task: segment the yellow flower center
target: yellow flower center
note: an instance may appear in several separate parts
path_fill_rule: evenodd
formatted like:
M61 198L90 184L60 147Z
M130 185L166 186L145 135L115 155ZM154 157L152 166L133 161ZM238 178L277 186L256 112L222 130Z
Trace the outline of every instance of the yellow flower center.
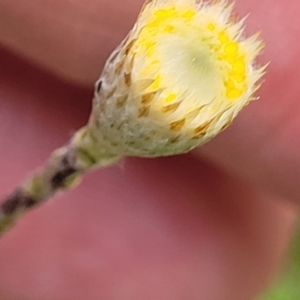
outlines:
M203 105L214 102L218 105L221 101L236 101L246 93L248 86L247 80L248 65L247 58L242 46L232 32L229 27L224 27L209 10L197 10L197 7L185 6L173 3L153 9L147 16L141 29L138 40L130 51L135 55L135 64L132 73L136 80L141 79L153 79L152 84L147 88L147 92L161 90L160 105L167 105L179 101L181 97L188 97L195 106L189 106L189 110L195 108L200 100Z

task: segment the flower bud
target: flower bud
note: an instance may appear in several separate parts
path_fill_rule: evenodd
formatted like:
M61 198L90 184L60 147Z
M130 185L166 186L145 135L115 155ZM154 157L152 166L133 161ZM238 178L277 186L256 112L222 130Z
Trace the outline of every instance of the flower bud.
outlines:
M178 154L186 152L206 142L227 127L243 107L254 98L253 94L258 87L257 83L263 73L263 69L255 66L254 60L263 46L256 35L249 38L243 37L243 20L237 22L232 15L232 6L223 1L198 2L194 0L154 0L145 4L134 27L122 43L111 55L96 86L94 105L90 125L95 139L106 145L110 152L122 155L152 157Z

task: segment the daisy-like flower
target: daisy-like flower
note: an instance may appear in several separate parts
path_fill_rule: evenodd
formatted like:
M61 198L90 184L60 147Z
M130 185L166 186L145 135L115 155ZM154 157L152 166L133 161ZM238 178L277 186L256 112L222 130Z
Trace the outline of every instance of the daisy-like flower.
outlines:
M95 167L101 167L115 163L125 156L134 156L151 157L172 155L186 152L206 142L229 125L240 110L254 98L253 94L258 88L258 82L264 72L264 68L258 68L254 61L263 45L256 35L246 39L243 34L243 20L237 22L232 15L232 5L228 5L225 0L213 1L179 0L152 0L145 4L133 28L125 39L109 58L96 85L92 114L88 125L78 131L67 146L55 151L46 165L31 178L27 180L11 194L5 198L0 206L0 232L10 227L20 215L48 198L60 190L69 188L87 171Z

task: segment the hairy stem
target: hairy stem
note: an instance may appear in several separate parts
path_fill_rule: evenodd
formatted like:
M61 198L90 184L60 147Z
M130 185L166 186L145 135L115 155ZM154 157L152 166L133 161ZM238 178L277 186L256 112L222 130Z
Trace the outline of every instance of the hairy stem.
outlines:
M116 162L119 158L111 155L103 148L100 156L95 157L94 145L91 137L89 128L85 127L76 133L70 143L66 146L54 151L49 159L44 166L31 177L15 188L13 192L0 201L0 235L12 227L20 217L30 210L36 207L60 191L68 189L76 185L80 180L84 173L95 167L107 166Z
M25 181L10 194L4 198L0 205L0 234L10 228L17 220L20 217L29 210L37 206L61 190L68 189L76 179L80 178L85 171L85 169L78 166L77 157L78 150L71 146L67 146L55 151L44 167L30 178Z

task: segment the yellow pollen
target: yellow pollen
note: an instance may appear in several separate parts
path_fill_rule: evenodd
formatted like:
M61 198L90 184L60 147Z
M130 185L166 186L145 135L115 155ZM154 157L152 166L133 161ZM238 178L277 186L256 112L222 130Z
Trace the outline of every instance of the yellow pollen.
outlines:
M168 103L169 103L173 101L177 98L177 95L175 94L170 94L166 97L165 102Z
M195 16L196 12L193 10L187 10L187 11L183 13L183 17L189 19L190 20Z
M221 56L220 59L224 59L226 61L231 65L236 61L236 57L232 56L226 56L228 55L224 56Z
M174 33L175 29L174 26L170 25L167 25L164 30L164 32L169 33Z
M237 60L232 64L232 66L233 70L237 73L244 74L246 70L246 67L243 59L241 58Z
M231 73L230 71L230 74L233 80L234 79L237 83L241 83L245 81L245 75L243 74L235 73Z
M151 30L155 30L155 27L156 29L159 25L160 27L161 22L160 18L156 18L158 19L155 19L151 22L148 24L148 28Z
M153 56L154 54L154 46L150 45L147 47L146 48L146 56L149 58Z
M157 10L154 14L157 18L163 18L161 19L173 17L175 14L175 8L169 8L171 9L166 10L168 9L161 9Z
M219 41L223 44L225 44L229 42L230 42L230 40L227 34L223 31L221 31L218 36Z
M233 89L230 89L226 94L227 98L231 99L235 99L241 96L243 92L244 91L236 88Z
M151 86L152 89L158 90L161 86L161 75L159 74L157 74L154 79L154 81Z
M211 23L210 22L207 26L207 28L211 31L215 30L216 27L215 24Z
M233 56L237 54L238 50L238 43L234 42L232 42L227 44L226 43L224 50L225 54L230 56L231 55Z
M225 86L227 90L228 91L235 88L235 83L230 79L229 79L225 82Z

